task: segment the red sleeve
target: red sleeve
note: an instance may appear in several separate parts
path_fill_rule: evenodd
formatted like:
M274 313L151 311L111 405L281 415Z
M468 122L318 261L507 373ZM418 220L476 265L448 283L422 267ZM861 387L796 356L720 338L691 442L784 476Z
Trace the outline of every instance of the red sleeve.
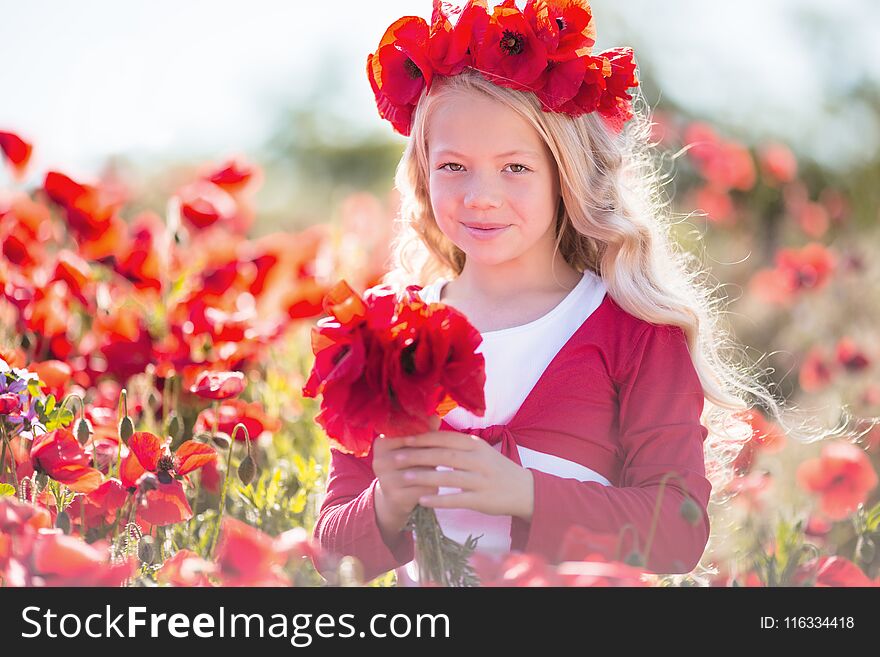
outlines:
M631 353L619 366L616 374L619 408L619 452L622 464L618 487L562 478L532 469L534 480L534 512L530 522L513 517L511 533L512 549L541 554L552 561L557 560L564 535L570 525L580 525L593 532L620 535L622 528L630 523L637 531L639 550L644 553L662 477L672 470L682 478L667 478L646 567L656 573L684 573L692 571L700 561L708 541L710 526L707 511L711 485L705 476L703 443L709 431L699 423L704 401L701 385L690 356L683 331L679 327L651 325L639 336ZM689 524L679 512L687 490L702 515L696 525ZM621 545L621 561L633 549L632 530L627 530Z
M331 448L331 455L326 495L320 509L312 535L323 550L339 556L354 556L362 562L366 581L411 561L414 554L412 532L403 532L398 543L393 546L386 545L379 529L375 513L374 496L377 480L372 469L372 453L363 459ZM326 574L320 571L319 564L312 561L326 579Z

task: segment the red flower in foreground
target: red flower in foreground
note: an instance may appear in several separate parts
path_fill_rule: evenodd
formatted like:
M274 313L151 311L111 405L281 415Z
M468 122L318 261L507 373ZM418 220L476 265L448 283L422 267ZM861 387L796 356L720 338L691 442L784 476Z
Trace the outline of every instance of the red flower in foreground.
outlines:
M132 559L115 565L110 563L108 547L105 543L87 544L81 539L65 535L59 530L44 530L35 541L33 555L33 576L40 579L44 586L91 586L118 587L136 571L136 565Z
M453 28L451 17L455 10L442 2L434 2L428 52L431 65L436 73L447 76L458 75L465 67L473 64L473 53L489 21L485 6L485 0L468 0L467 4L460 10L460 14Z
M42 472L76 492L88 493L98 488L102 481L101 472L89 466L90 459L72 433L66 429L60 428L35 437L31 448L30 455L35 470Z
M159 583L172 586L201 587L208 587L212 585L209 575L215 575L218 569L218 565L200 557L195 553L187 549L181 549L174 556L166 560L161 568L157 571L156 576Z
M281 570L288 556L275 549L275 542L273 538L261 531L234 518L224 517L216 558L224 586L286 586L291 584Z
M873 587L880 586L880 578L872 580L855 564L843 557L837 556L825 556L819 558L815 558L799 566L794 576L794 582L799 585L812 585L818 587Z
M461 313L443 304L424 304L409 289L410 301L398 302L388 286L372 287L362 300L343 280L333 288L325 300L325 310L334 317L321 319L312 332L312 347L316 360L302 393L309 398L323 394L320 413L315 417L340 450L363 457L368 453L374 439L381 433L390 436L408 435L429 431L431 416L448 411L456 403L479 415L486 409L483 394L485 375L483 355L474 353L482 338Z
M224 400L239 395L245 387L245 378L242 372L216 372L204 371L198 377L196 383L189 388L191 392L205 399L218 400Z
M21 177L24 173L32 153L32 145L22 139L17 135L13 133L0 131L0 149L6 157L11 165L17 177Z
M869 458L863 449L850 443L842 442L834 442L823 447L820 457L807 460L798 467L796 474L798 484L806 490L820 495L820 505L823 512L833 520L843 519L856 510L858 504L866 502L868 495L878 484L878 477Z

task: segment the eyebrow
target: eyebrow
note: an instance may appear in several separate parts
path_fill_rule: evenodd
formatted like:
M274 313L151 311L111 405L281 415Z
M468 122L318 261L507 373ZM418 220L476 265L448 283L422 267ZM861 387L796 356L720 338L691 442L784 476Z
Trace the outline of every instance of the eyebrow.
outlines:
M496 155L496 158L500 158L509 157L515 155L524 155L539 158L539 154L530 150L522 150L518 149ZM436 152L435 156L448 155L457 157L466 158L467 156L452 150L444 149Z

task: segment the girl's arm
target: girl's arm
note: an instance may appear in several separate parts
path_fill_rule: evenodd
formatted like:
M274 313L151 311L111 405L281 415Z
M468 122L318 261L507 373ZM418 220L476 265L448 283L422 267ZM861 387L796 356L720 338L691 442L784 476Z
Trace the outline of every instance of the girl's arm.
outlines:
M374 475L371 464L373 453L363 459L332 449L326 495L320 509L313 533L315 539L324 550L340 556L350 555L359 559L363 565L365 582L412 560L414 555L412 532L401 532L387 545L379 526L376 512L378 479Z
M705 475L703 443L709 431L699 423L704 401L700 383L689 354L683 332L677 327L651 325L640 335L630 356L622 362L616 379L619 383L619 439L624 461L618 487L562 478L532 469L534 480L534 510L530 521L514 517L512 521L512 548L540 554L557 561L566 531L570 525L579 525L591 531L619 536L627 524L638 532L638 548L644 554L653 519L661 481L667 472L676 472L680 478L668 477L663 493L646 567L656 573L688 573L698 564L707 544L710 528L707 510L711 486ZM679 512L687 490L700 512L696 524L689 523ZM628 529L619 555L622 561L635 546Z

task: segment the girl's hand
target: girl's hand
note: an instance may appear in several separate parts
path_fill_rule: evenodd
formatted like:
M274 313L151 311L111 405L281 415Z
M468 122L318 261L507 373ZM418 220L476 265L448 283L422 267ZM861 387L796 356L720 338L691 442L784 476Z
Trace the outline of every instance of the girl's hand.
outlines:
M462 492L445 494L428 493L416 500L424 506L436 508L465 508L492 515L512 515L530 521L534 506L534 494L532 473L500 453L484 440L476 436L447 431L435 431L403 439L404 449L396 450L393 458L398 467L403 468L402 476L404 481L417 486L459 488ZM451 467L452 471L435 471L437 465Z
M421 496L437 494L438 490L436 486L421 485L404 479L405 466L394 457L398 454L409 450L404 445L404 438L391 438L382 435L373 442L373 457L372 466L378 482L375 492L375 506L378 525L387 543L391 543L405 526L409 516Z

